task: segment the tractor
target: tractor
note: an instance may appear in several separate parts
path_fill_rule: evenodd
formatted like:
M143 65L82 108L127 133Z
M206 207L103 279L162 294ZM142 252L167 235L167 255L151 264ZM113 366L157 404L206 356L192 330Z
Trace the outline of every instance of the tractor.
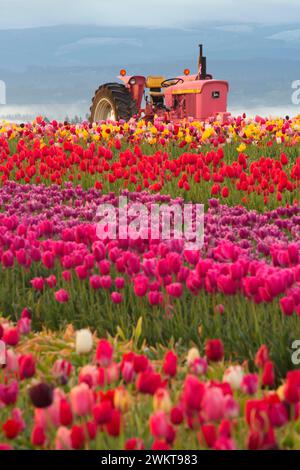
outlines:
M91 122L128 120L132 117L142 118L149 122L157 116L166 122L174 122L189 118L202 121L217 116L223 120L228 116L227 109L227 97L229 86L227 81L213 79L212 75L207 73L206 58L203 54L203 46L199 44L199 55L197 73L191 75L189 69L185 69L183 75L172 78L166 78L162 76L150 76L146 77L138 75L128 76L123 68L118 78L124 83L113 82L101 85L95 93L90 110L91 114L90 118Z

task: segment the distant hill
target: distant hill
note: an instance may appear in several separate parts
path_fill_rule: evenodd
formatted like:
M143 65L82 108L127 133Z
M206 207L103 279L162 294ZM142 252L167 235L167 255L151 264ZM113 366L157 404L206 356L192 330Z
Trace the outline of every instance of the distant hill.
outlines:
M95 89L100 83L114 79L120 68L127 68L130 73L151 74L161 73L167 76L172 76L182 72L186 66L194 70L196 66L199 42L204 42L208 63L208 69L218 78L228 79L230 83L230 103L232 107L275 106L291 106L291 82L300 78L300 25L271 26L219 24L207 23L191 29L158 29L144 28L83 26L79 25L21 29L17 30L0 30L0 80L6 81L7 91L7 107L0 106L0 116L19 107L29 112L32 105L51 105L54 111L56 105L62 107L61 112L66 108L66 114L85 114L88 110L90 101Z

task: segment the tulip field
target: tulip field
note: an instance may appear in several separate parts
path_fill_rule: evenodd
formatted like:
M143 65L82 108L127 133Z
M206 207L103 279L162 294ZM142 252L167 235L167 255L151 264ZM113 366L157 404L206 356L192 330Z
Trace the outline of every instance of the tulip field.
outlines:
M300 117L279 119L249 118L244 115L200 122L184 121L180 123L146 122L142 120L74 124L45 121L40 117L28 124L0 123L0 343L4 349L0 374L0 449L96 449L157 450L210 449L221 450L300 449L300 284ZM204 205L204 245L197 250L187 250L182 240L147 237L119 239L99 239L97 228L97 209L106 203L116 208L120 196L127 198L129 208L140 202L148 208L153 204L182 207L189 202Z

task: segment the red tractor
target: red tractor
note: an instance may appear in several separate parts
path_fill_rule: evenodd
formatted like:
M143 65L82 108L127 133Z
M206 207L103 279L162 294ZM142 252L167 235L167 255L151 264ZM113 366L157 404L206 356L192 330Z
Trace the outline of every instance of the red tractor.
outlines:
M100 86L94 96L91 108L91 122L104 121L108 120L117 121L121 119L127 121L133 116L142 117L146 120L152 120L156 114L165 121L176 121L186 118L190 118L198 120L204 120L210 117L219 115L223 118L227 116L227 97L229 86L227 81L213 79L212 75L208 74L206 70L206 59L203 55L203 46L199 45L198 74L191 75L188 69L183 70L185 75L166 79L162 76L150 76L146 77L138 75L128 76L125 70L121 70L118 78L125 83L107 83Z

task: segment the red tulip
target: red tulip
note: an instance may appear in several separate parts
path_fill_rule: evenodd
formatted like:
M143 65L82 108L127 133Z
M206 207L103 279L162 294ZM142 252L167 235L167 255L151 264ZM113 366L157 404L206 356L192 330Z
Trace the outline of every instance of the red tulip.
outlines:
M60 402L59 412L60 418L60 424L63 426L68 426L72 423L73 419L73 415L72 410L70 405L66 399L62 399Z
M216 428L214 424L205 424L201 426L201 431L206 444L208 448L213 448L214 445L217 439L217 433Z
M155 451L159 450L164 451L169 450L170 448L170 446L164 441L159 440L155 440L153 444L152 445L151 449Z
M111 420L107 423L106 422L106 427L107 433L111 436L115 437L119 436L121 432L122 422L122 418L121 413L119 410L113 409L112 412Z
M149 394L152 395L156 392L158 388L163 388L165 384L164 383L161 378L161 375L156 373L150 372L142 372L140 373L139 373L137 378L136 383L137 390L141 393Z
M20 338L18 328L14 327L13 327L5 330L2 336L2 339L7 345L12 346L16 346L18 343Z
M34 427L31 434L31 441L32 445L40 447L44 445L46 441L46 435L43 427L39 426L34 426Z
M35 365L35 361L32 355L30 354L26 354L28 355L24 355L20 356L19 361L19 369L20 379L22 380L30 378L34 376L36 370Z
M182 423L184 418L182 409L180 407L176 406L171 409L170 416L171 421L174 425L178 425Z
M165 374L171 377L173 377L176 375L177 369L177 355L172 351L168 351L164 357L163 370Z
M256 354L255 359L255 365L259 368L263 368L266 363L269 359L269 352L267 347L264 343L259 349Z
M262 377L262 382L265 387L272 387L274 386L275 378L274 369L274 365L272 361L267 361L264 366Z
M199 411L201 406L202 399L204 395L205 391L205 385L201 382L200 382L198 378L192 375L188 375L185 379L184 383L183 394L182 396L184 405L187 410L195 411Z
M125 450L129 451L134 450L144 450L145 448L144 442L143 439L139 438L129 438L125 443Z
M2 430L7 439L15 439L19 434L21 430L20 428L20 424L17 420L13 419L7 419L9 420L5 421L2 427Z
M101 404L96 404L93 408L93 415L95 420L98 425L101 425L110 422L112 418L112 412L113 408L111 402L106 400L99 403Z
M78 450L80 449L84 446L85 438L84 430L83 430L82 426L74 425L73 426L71 429L70 437L71 439L71 444L73 449Z
M297 403L300 399L300 370L297 370L293 371L289 371L287 374L287 378L286 383L284 388L284 392L285 398L288 403Z
M113 352L113 348L111 344L105 339L101 339L98 343L96 351L96 360L99 365L103 367L107 367L112 362Z
M224 350L223 343L218 339L210 339L212 340L207 340L205 347L205 353L208 360L213 361L219 361L223 359L224 355Z

